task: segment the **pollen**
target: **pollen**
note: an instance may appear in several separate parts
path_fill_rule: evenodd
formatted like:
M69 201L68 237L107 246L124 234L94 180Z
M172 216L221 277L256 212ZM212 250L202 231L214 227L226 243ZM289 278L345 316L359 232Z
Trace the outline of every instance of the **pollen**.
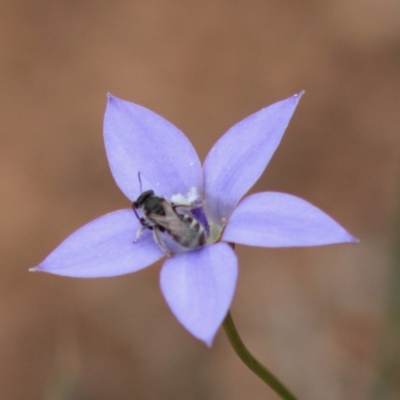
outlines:
M171 198L171 202L177 204L188 205L192 205L200 201L201 201L200 197L195 187L192 187L186 195L178 194L173 195Z

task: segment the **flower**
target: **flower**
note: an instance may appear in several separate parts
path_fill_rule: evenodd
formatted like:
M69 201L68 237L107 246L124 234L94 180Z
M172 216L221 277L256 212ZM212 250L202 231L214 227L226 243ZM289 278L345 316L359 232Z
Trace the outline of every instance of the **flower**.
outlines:
M252 246L273 247L313 246L357 241L329 216L306 201L292 195L272 192L257 193L241 199L262 174L279 144L290 119L301 97L300 93L256 112L230 128L214 145L202 166L194 148L184 134L173 125L155 113L145 108L109 95L104 124L104 140L111 171L118 186L132 203L143 191L151 190L169 202L173 199L187 200L191 205L200 198L202 211L206 218L210 233L207 245L188 251L177 252L165 260L160 273L161 290L171 310L181 324L196 337L210 346L215 335L230 307L234 293L238 271L237 257L230 244L234 243ZM154 239L149 229L145 229L139 240L134 241L141 224L132 209L123 209L105 215L85 225L70 236L33 270L74 277L108 277L134 272L149 266L166 255L164 250Z

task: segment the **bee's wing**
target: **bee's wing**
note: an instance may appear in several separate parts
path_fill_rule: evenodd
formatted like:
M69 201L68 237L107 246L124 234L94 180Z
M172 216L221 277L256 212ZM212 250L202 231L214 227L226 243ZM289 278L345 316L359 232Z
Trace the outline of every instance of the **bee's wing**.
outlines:
M149 217L158 225L164 228L174 236L182 237L186 235L187 228L186 224L180 219L176 213L168 203L164 205L165 216L157 214L151 214Z

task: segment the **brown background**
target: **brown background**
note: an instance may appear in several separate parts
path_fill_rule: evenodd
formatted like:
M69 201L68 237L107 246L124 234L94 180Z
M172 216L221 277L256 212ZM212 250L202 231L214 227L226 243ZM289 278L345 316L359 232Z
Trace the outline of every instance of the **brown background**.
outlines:
M279 149L253 191L274 190L296 194L321 207L362 240L360 244L303 249L271 250L239 247L240 277L232 311L246 344L303 400L399 399L400 364L400 272L394 256L395 236L400 192L399 169L400 137L400 3L396 0L290 0L206 1L118 0L0 0L0 275L0 398L8 400L257 399L278 399L237 358L220 331L211 350L188 334L173 317L163 299L158 286L159 264L139 273L110 279L80 280L27 272L28 268L40 262L64 237L100 214L130 206L111 178L102 142L102 123L107 92L153 109L185 131L203 159L217 138L237 121L267 105L303 90L307 90Z

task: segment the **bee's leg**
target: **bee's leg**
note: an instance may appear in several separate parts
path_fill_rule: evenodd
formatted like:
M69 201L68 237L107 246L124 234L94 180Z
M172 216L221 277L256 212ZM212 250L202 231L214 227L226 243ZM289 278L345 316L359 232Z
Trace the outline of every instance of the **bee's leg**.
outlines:
M150 226L144 217L140 217L142 218L139 218L139 221L143 227L148 228Z
M160 234L160 228L156 226L155 226L153 230L153 235L154 239L159 246L164 250L167 256L168 257L172 256L173 253L169 250L165 243Z
M132 208L136 216L140 223L143 227L149 227L149 225L147 221L144 217L140 217L135 206L135 203L133 203L132 206Z
M134 243L138 242L138 241L142 235L145 230L148 229L152 229L149 227L144 225L140 227L137 232L135 240L133 241Z
M140 218L139 220L142 225L138 230L134 242L135 243L139 240L143 233L146 229L153 230L153 226L150 225L144 218Z

